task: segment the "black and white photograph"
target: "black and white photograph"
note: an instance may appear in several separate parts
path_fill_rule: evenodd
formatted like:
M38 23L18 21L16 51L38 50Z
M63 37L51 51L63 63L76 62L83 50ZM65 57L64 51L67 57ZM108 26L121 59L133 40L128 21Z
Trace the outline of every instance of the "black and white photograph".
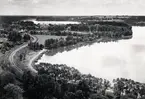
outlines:
M0 0L0 99L145 99L145 0Z

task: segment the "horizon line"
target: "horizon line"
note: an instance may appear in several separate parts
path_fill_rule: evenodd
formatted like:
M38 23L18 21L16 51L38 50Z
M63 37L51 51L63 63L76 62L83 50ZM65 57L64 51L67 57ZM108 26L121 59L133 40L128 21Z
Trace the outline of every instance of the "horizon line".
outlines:
M100 15L102 14L95 15L91 14L93 15L24 15L26 14L21 15L17 14L15 15L7 14L9 15L3 14L5 15L0 15L1 16L145 16L145 15L131 15L121 14L123 15L119 14L118 15L116 14L112 15L114 14L110 15L112 14L106 15L104 14Z

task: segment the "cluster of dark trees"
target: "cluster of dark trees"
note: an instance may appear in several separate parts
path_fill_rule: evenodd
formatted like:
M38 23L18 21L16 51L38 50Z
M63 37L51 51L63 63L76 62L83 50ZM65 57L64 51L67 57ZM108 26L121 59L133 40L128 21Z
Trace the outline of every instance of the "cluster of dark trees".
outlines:
M73 42L73 37L72 36L68 36L66 39L62 38L58 39L60 40L56 39L47 39L45 42L45 48L49 49L61 47L69 45L72 45L72 43L76 44L76 42ZM69 41L66 41L67 40Z
M72 35L72 36L83 36L84 34L82 31L81 33L78 33L76 31L50 31L48 32L47 30L45 33L44 31L35 31L35 30L30 31L30 34L32 34L32 35L54 35L54 36L69 36ZM85 34L86 34L86 33Z
M114 85L112 89L112 93L107 92L107 90L111 88L110 83L108 80L100 78L97 78L89 74L87 75L82 74L76 69L72 67L67 67L66 65L60 64L62 65L54 64L55 65L42 63L38 65L36 65L36 66L38 73L38 75L33 75L29 72L24 73L23 78L23 88L25 91L23 95L29 99L34 99L32 98L41 99L138 99L144 99L145 91L144 93L145 88L145 84L140 83L129 79L120 78L114 79L113 84L114 82Z
M15 22L26 19L33 18L37 18L34 16L0 16L0 20L1 18L0 22L2 23L6 23L10 24L14 22Z
M68 27L65 25L55 25L51 24L48 26L48 30L51 31L62 31L66 29Z
M109 81L105 79L95 77L89 74L82 74L76 69L72 67L69 67L63 64L58 65L58 64L41 63L37 65L35 65L35 67L38 72L39 73L35 74L33 72L25 70L24 72L21 80L16 79L16 76L12 73L7 71L3 71L0 75L0 99L145 99L145 84L143 83L137 82L133 80L129 79L121 78L114 79L113 82L114 85L112 87ZM108 90L110 89L111 91Z
M127 27L132 27L130 25L124 22L110 21L86 21L87 24L92 25L98 24L101 25L109 25L114 26Z
M85 34L87 31L89 35L90 32L101 37L107 37L116 39L119 38L121 39L123 35L124 36L132 36L132 30L131 26L128 25L128 24L116 22L98 22L98 24L77 24L61 25L52 25L48 26L49 33L50 35L63 36L70 35L77 36L81 36ZM78 33L79 32L81 33Z
M17 24L21 26L23 30L24 29L31 30L35 30L36 28L36 24L33 23L35 22L29 21L19 21Z
M23 35L20 33L16 31L13 31L9 33L8 36L8 40L14 42L14 43L19 42L23 41L22 40L26 42L27 41L31 39L30 35L29 34L25 34Z
M145 26L145 16L131 16L123 21L125 21L125 22L133 26Z
M74 68L71 68L64 65L56 65L46 64L36 65L38 71L38 75L34 76L29 72L24 73L23 80L23 86L25 91L23 95L29 99L51 99L87 99L91 97L91 94L99 92L103 92L104 96L105 95L105 91L110 85L109 81L98 78L96 78L90 75L82 75L79 71ZM100 95L100 99L102 97L101 93ZM99 93L97 96L99 97ZM41 67L43 66L44 68ZM107 97L105 98L107 99ZM91 99L93 99L92 97ZM96 85L97 84L99 85Z
M8 71L3 71L0 75L0 99L23 99L23 90L17 82L16 78L14 74Z
M83 36L84 35L82 31L82 33L73 32L69 31L56 31L54 32L50 32L49 31L50 35L61 36Z
M90 25L90 28L89 25L85 24L71 24L70 26L70 24L63 28L63 26L66 26L64 25L51 25L49 26L53 27L53 32L51 32L51 35L64 36L68 35L66 39L61 39L57 40L49 39L45 41L45 47L49 49L54 48L62 47L64 46L76 44L76 43L81 42L92 41L97 39L101 37L102 38L109 37L107 38L118 39L122 39L123 36L132 36L132 31L130 26L125 24L126 23L109 23L109 21L107 25L102 24L104 25L100 25L94 24L96 25ZM89 30L94 33L90 34L90 33L87 34L79 33L76 32L78 31L87 31L89 32ZM57 29L61 28L62 30L66 28L67 27L69 27L70 31L63 31L57 31ZM74 32L70 32L73 31L77 31L73 33ZM118 26L113 26L113 25L117 25ZM69 38L71 39L68 39Z
M28 73L22 77L24 77L24 90L26 90L24 94L24 97L27 97L29 99L36 99L34 98L39 99L88 99L89 95L89 87L85 81L80 81L80 82L77 87L75 84L71 84L67 83L67 80L63 79L57 79L57 80L55 79L51 76L47 74L41 73L43 74L39 74L36 76L30 76L32 75Z
M70 33L71 34L66 37L67 38L53 39L49 39L45 40L45 45L44 43L45 48L50 49L52 49L66 46L73 45L74 45L80 42L85 42L83 43L87 42L91 42L96 41L100 38L102 38L102 41L106 39L104 38L110 38L107 40L110 41L109 39L111 39L111 41L120 39L123 39L123 36L129 36L128 40L129 39L131 35L132 38L132 31L131 34L129 30L128 32L124 32L124 34L121 32L116 33L112 32L101 32L90 34L84 34L86 35L82 34L78 34ZM61 32L57 32L60 33L61 35Z
M48 27L48 30L51 31L63 31L68 29L72 31L89 31L89 26L86 24L75 24L61 25L54 25L50 24Z
M15 29L19 31L20 30L29 30L27 31L31 30L35 30L37 26L36 23L35 25L33 21L24 21L21 20L17 21L15 23L15 21L11 23L8 24L8 23L4 25L7 25L7 28L6 26L4 27L3 25L4 28L11 31L11 30Z
M122 78L117 78L119 79L115 79L113 80L114 86L114 94L118 97L120 97L124 94L126 97L129 96L134 99L140 98L138 99L142 98L140 99L145 99L145 84L143 83L135 82L134 80Z
M131 30L131 26L123 22L119 22L111 21L112 22L104 21L97 21L99 22L93 21L87 21L84 23L78 24L74 24L60 25L54 25L50 24L48 27L48 30L51 31L62 31L67 29L73 31L88 31L86 32L91 31L95 31L93 30L98 31L116 31L119 30L115 28L119 28L118 27L122 29L124 28L128 28L126 29ZM109 29L106 30L105 28L104 30L99 28L104 28L104 27Z
M0 49L0 50L3 54L10 49L13 48L15 44L12 42L6 42L2 43L2 45Z
M0 49L2 53L4 53L15 46L16 45L23 44L21 43L26 42L30 40L31 38L29 34L26 34L22 35L22 34L15 31L13 31L9 33L7 37L8 39L8 41L2 43L2 45Z
M132 30L131 26L123 22L119 22L111 21L110 22L106 21L86 21L86 22L79 24L75 24L59 25L54 25L50 24L47 26L48 28L48 34L52 35L61 36L66 36L71 35L75 36L79 35L80 36L84 34L85 32L94 33L103 37L104 36L106 36L116 38L121 38L123 36L131 36L132 34ZM16 24L18 24L25 28L25 29L29 30L31 34L39 34L41 30L41 28L40 24L34 24L34 22L28 21L21 21ZM81 32L82 33L77 33L77 32ZM47 33L43 33L46 34L47 34ZM36 28L37 26L37 30ZM42 32L41 34L43 34Z
M24 42L26 42L30 40L31 38L29 34L24 34L23 38Z
M15 21L17 22L13 21L15 22L5 23L0 24L2 25L2 29L0 31L1 35L0 33L0 36L5 37L6 37L8 41L4 42L2 42L2 44L1 49L0 47L1 52L5 53L7 51L11 48L15 46L15 45L19 45L23 43L24 42L26 42L30 40L31 39L30 34L27 33L29 33L29 29L26 27L32 27L34 31L35 24L33 22L29 21Z
M41 21L68 21L72 19L73 18L77 18L77 16L38 16L36 19L36 20Z
M54 39L49 39L45 40L45 46L44 44L45 48L50 49L51 49L67 46L74 45L80 42L91 42L97 39L99 37L97 35L93 35L89 34L90 35L80 36L67 36L66 38Z
M8 31L4 30L0 30L0 37L2 37L6 38L8 34Z
M28 49L35 50L42 50L44 47L44 45L40 44L37 42L29 42L28 47L30 48Z
M14 42L21 41L22 39L22 35L19 33L15 31L13 31L9 33L8 36L8 40Z

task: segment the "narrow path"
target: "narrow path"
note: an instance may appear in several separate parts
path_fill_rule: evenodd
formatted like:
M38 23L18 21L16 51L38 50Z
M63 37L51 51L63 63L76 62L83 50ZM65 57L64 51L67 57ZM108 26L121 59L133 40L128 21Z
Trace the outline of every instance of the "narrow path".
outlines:
M27 47L28 44L25 44L21 46L12 52L9 57L9 61L11 65L12 66L16 66L14 67L18 69L16 70L19 70L20 73L24 73L23 72L20 68L17 67L14 59L15 54L20 50L26 47Z
M37 72L33 67L33 63L36 59L37 61L37 59L40 55L46 51L46 49L42 49L44 50L38 51L40 52L36 54L38 55L36 55L32 58L31 59L28 64L28 67L35 72Z
M8 58L8 60L10 63L11 68L15 71L13 72L17 72L15 74L20 76L20 75L24 74L23 73L22 69L17 66L16 64L15 57L16 53L23 49L24 48L28 46L28 43L26 43L22 45L17 48L11 52ZM32 42L36 42L38 39L34 36L30 35L32 39Z

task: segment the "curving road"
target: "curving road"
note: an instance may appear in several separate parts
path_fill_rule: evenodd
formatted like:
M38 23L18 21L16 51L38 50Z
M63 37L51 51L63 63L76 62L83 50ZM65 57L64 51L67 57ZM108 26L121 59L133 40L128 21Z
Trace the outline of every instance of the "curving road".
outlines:
M15 56L17 52L18 52L24 48L26 48L28 45L28 43L26 43L22 45L17 48L11 52L8 58L8 59L10 63L11 68L14 72L15 74L21 76L23 73L22 69L19 68L16 63L15 58L17 56ZM30 35L32 39L32 42L37 42L38 40L38 38L34 36Z

